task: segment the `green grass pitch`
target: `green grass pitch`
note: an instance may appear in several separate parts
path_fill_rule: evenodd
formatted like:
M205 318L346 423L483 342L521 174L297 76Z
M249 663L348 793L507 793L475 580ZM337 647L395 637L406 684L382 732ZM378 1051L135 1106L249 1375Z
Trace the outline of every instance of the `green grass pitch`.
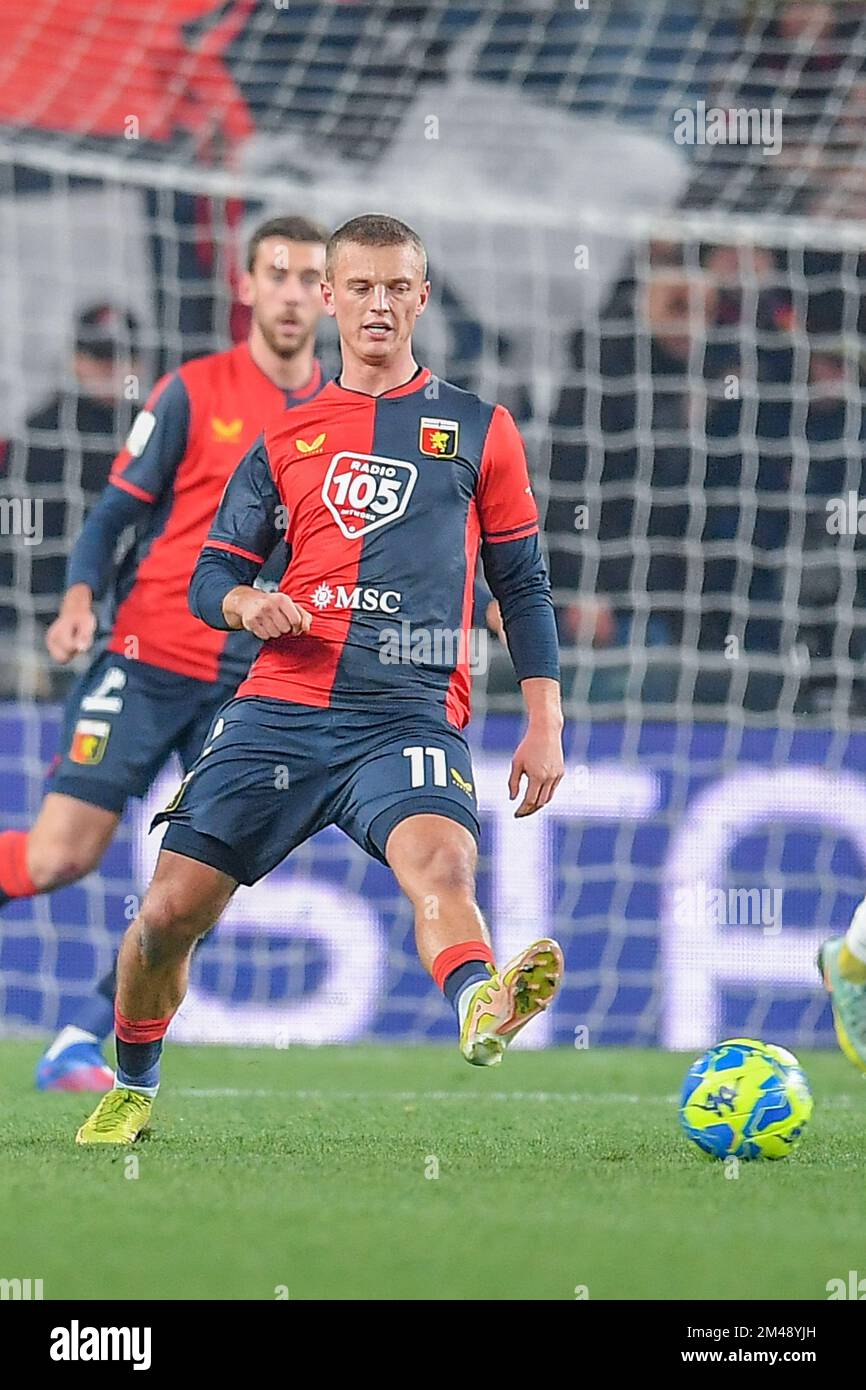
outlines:
M45 1298L274 1299L283 1287L291 1299L573 1299L583 1286L591 1299L825 1299L827 1280L866 1272L866 1207L863 1202L866 1087L840 1054L815 1052L801 1057L817 1098L814 1119L798 1153L779 1164L741 1164L736 1179L692 1149L679 1132L674 1097L690 1059L645 1050L513 1052L493 1071L471 1070L450 1047L293 1048L286 1051L168 1047L151 1136L130 1150L83 1150L73 1145L74 1131L91 1107L89 1096L39 1095L30 1088L38 1046L11 1040L0 1044L0 1277L43 1278Z

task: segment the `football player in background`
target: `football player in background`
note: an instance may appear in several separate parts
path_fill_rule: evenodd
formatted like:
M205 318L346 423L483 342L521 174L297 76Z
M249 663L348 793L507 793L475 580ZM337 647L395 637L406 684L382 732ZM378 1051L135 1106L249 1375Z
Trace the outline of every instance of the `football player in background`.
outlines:
M827 940L819 950L817 964L830 1000L835 1031L840 1048L852 1064L862 1072L866 1072L866 898L858 905L846 935Z
M128 796L143 796L173 751L187 770L200 751L215 711L232 695L259 646L250 630L214 630L192 615L186 599L189 579L229 476L264 424L291 405L310 401L322 388L322 372L315 355L315 331L323 310L321 289L326 233L304 217L284 216L267 220L252 233L239 292L252 314L248 340L232 349L193 359L157 383L114 462L107 487L87 519L68 561L66 590L59 615L45 635L50 655L61 664L92 648L97 632L96 605L114 584L111 633L68 699L60 753L49 775L41 808L31 829L0 832L0 905L71 884L95 868L114 837ZM114 1079L99 1046L113 1027L115 976L113 968L69 1025L63 1028L39 1063L36 1080L40 1089L107 1090ZM134 528L134 541L119 569L114 565L117 542L127 528ZM279 578L287 556L278 549L272 560L274 578Z
M156 823L168 822L154 877L118 955L115 1086L77 1133L78 1143L132 1144L146 1125L158 1088L163 1037L186 992L190 956L198 939L213 927L239 883L254 884L315 832L335 823L371 856L389 865L414 907L418 955L455 1011L461 1054L472 1065L495 1065L518 1032L551 1002L561 980L564 959L556 941L537 940L500 971L474 893L479 826L473 770L463 729L469 718L468 634L478 547L488 583L497 601L528 716L528 728L513 757L509 787L513 800L527 782L516 816L532 815L549 802L563 774L558 652L555 623L522 441L509 412L433 377L413 357L412 331L429 297L426 254L417 234L394 218L364 215L342 226L329 240L323 298L340 332L342 371L313 401L295 405L264 431L242 460L228 485L192 578L189 604L216 634L244 631L264 642L250 674L216 718L201 755ZM274 517L282 518L292 558L275 593L257 590L253 581L279 538ZM288 767L288 785L274 774Z

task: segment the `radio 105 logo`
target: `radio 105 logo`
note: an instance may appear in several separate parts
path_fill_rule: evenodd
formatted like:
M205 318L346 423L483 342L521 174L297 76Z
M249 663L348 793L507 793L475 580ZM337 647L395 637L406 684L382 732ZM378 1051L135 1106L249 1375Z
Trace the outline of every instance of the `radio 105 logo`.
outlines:
M322 487L322 498L343 534L349 539L357 539L395 521L404 515L417 479L417 467L409 462L343 451L334 456L328 468Z

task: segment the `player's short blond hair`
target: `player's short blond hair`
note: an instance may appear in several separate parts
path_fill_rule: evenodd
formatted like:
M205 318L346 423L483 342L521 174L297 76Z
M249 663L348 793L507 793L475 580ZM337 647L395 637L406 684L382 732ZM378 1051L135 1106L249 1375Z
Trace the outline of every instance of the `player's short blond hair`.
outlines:
M367 214L350 219L331 234L326 247L326 278L331 281L335 262L340 251L347 243L371 247L410 245L416 250L421 260L425 280L427 275L427 256L425 247L418 234L404 222L390 216L379 214Z

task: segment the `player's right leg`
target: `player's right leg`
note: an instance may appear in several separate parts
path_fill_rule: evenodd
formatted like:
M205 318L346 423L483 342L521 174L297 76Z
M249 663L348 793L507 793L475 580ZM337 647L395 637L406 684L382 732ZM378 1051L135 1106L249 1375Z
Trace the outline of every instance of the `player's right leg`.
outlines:
M47 793L35 821L29 831L8 830L0 833L0 907L13 900L49 892L77 881L97 865L113 837L120 818L118 814L64 794Z
M50 792L45 797L31 830L8 830L0 833L0 905L51 891L75 882L96 868L114 835L120 818L117 813L66 794ZM112 1072L103 1059L100 1046L112 1008L102 992L102 981L94 998L87 1000L72 1024L62 1029L38 1065L36 1082L39 1089L86 1090L105 1091L112 1083Z
M187 992L190 959L197 941L214 926L238 884L234 878L208 864L163 849L139 914L124 936L118 959L115 1022L117 1064L115 1083L77 1133L77 1144L133 1144L145 1127L159 1086L160 1057L167 1028Z
M496 968L491 943L476 899L475 880L479 826L474 775L467 741L437 710L380 713L361 730L351 721L333 731L331 760L338 769L344 752L348 759L348 772L336 823L368 852L389 866L414 909L416 942L420 959L455 1012L461 1053L471 1065L494 1066L520 1031L551 1004L562 981L564 966L560 945L546 937L527 946L501 969Z
M855 910L851 924L845 936L828 940L819 950L818 965L831 1003L835 1030L841 1050L858 1069L866 1072L866 899Z
M421 960L453 1006L459 1023L459 1045L462 1056L474 1066L498 1065L506 1048L527 1025L551 1004L561 983L564 966L561 947L548 937L531 943L501 969L495 969L489 939L475 896L476 842L466 826L448 817L452 808L445 797L440 798L441 811L412 814L411 794L407 795L400 810L406 814L388 834L383 854L415 910L416 940Z
M136 674L138 664L107 652L100 652L73 688L66 703L59 754L47 777L43 804L36 822L29 831L8 831L0 837L0 907L9 900L49 892L76 881L97 867L116 831L127 797L138 792L142 777L150 776L150 766L145 767L156 731L141 710L143 692ZM112 1073L102 1057L101 1044L113 1028L113 967L55 1038L37 1066L36 1085L40 1090L106 1090L112 1083Z
M218 686L184 677L109 651L98 655L72 691L66 707L60 757L49 776L42 813L31 832L10 832L9 851L13 861L9 881L19 897L47 891L76 880L97 866L113 836L129 796L143 796L174 747L197 722L200 713L209 720L225 694ZM40 1089L105 1090L112 1085L112 1074L102 1058L100 1045L113 1030L115 977L113 966L53 1041L37 1067L36 1084ZM0 890L4 881L0 862Z

